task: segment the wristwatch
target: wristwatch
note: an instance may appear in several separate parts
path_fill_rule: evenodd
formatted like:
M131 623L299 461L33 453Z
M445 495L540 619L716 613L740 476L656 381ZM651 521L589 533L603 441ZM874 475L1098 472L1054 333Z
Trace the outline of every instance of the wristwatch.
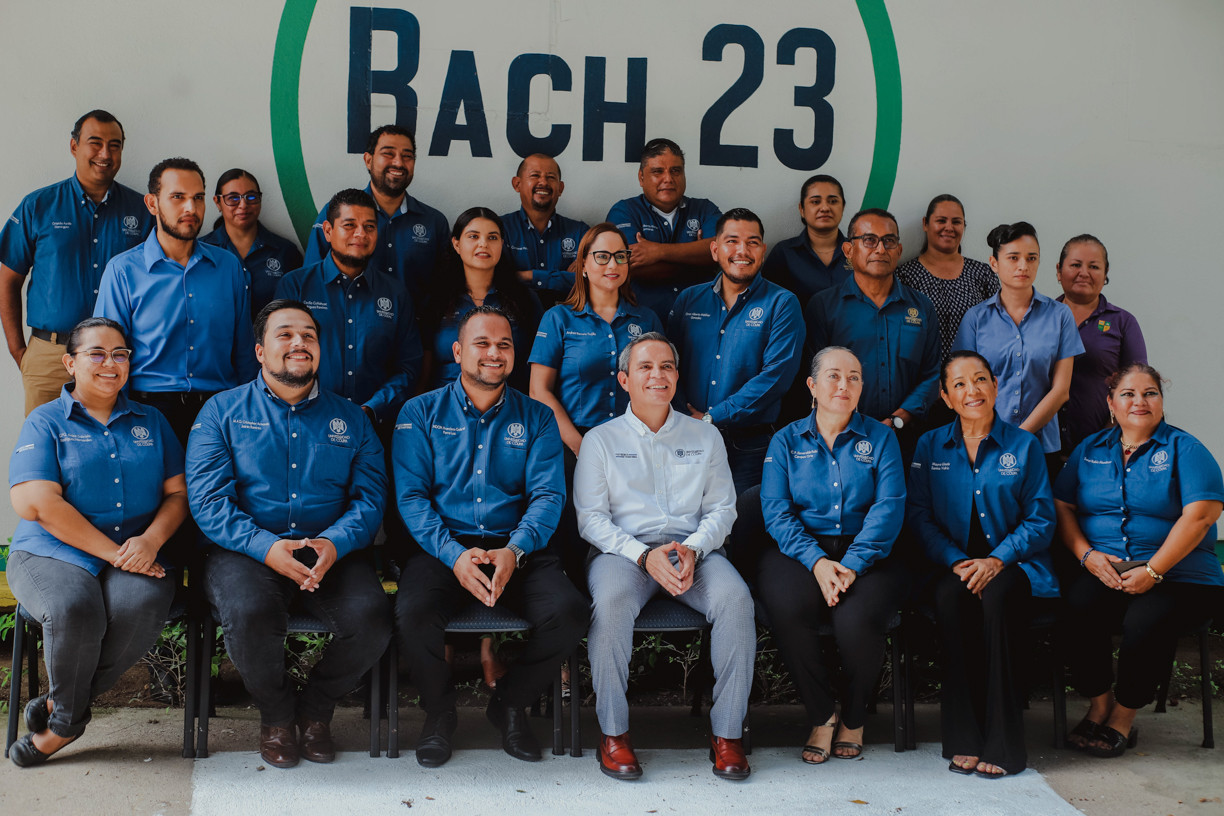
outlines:
M648 572L646 565L646 561L651 551L652 550L648 549L643 551L637 560L637 565L641 568L643 572Z
M893 427L898 430L904 428L905 422L903 418L894 414L890 419Z
M713 420L711 414L707 411L702 417L702 421L707 422L705 423L713 424Z
M1163 580L1164 576L1155 572L1149 564L1145 564L1144 567L1155 583L1160 584Z
M515 563L516 569L521 569L523 566L527 555L521 548L511 542L507 547L515 556Z

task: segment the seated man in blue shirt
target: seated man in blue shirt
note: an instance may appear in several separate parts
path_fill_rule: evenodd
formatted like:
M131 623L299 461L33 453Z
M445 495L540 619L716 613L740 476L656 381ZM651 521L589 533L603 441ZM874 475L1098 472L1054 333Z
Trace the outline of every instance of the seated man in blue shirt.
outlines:
M643 195L617 202L605 218L620 229L632 251L632 286L640 305L649 308L665 321L676 298L683 289L709 279L714 272L705 241L712 236L721 213L714 203L706 199L685 197L686 179L684 153L674 141L660 138L649 141L643 149L638 176Z
M678 409L716 426L723 435L737 496L761 482L763 463L780 411L782 398L796 375L805 340L801 306L794 294L759 275L767 251L760 218L750 210L735 207L718 220L710 249L722 272L712 281L688 288L677 298L668 322L668 336L686 362L676 400Z
M525 708L546 689L564 659L587 633L588 603L568 579L555 552L546 546L557 526L565 496L561 439L552 410L505 385L516 360L509 318L495 307L483 306L468 311L460 321L453 353L462 370L458 381L408 401L399 415L393 441L394 478L400 513L421 550L410 557L402 571L396 602L399 642L427 716L415 754L422 767L439 767L451 757L450 739L456 727L456 693L444 655L444 632L449 620L474 602L491 608L500 603L528 621L533 631L515 666L499 681L487 710L488 719L501 731L504 751L521 760L540 761L540 747L528 725Z
M546 310L572 290L575 276L569 269L576 258L579 244L589 228L585 222L560 215L555 211L565 187L558 163L549 155L537 153L523 159L511 184L521 200L520 210L501 216L506 230L505 248L511 252L521 277L541 298Z
M255 358L247 276L237 258L223 249L197 241L206 207L205 179L198 165L187 158L170 158L158 163L150 173L145 205L157 217L157 228L143 244L115 257L106 265L93 315L110 318L121 325L133 348L128 396L160 410L183 445L201 407L212 395L250 381L259 370Z
M279 768L293 767L301 757L314 762L332 762L336 751L328 727L336 705L382 655L391 637L390 609L369 551L384 511L387 482L382 448L360 407L319 387L317 376L320 351L318 325L304 303L274 299L257 316L257 355L263 370L254 381L213 397L201 411L187 450L187 480L192 512L203 534L214 543L205 554L205 596L224 630L226 648L261 713L260 750L262 761ZM284 647L290 607L297 604L330 627L334 637L299 697L284 667Z

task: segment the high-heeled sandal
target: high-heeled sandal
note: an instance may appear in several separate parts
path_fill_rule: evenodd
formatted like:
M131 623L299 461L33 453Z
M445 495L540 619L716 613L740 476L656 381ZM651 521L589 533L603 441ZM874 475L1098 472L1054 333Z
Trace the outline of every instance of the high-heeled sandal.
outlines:
M1108 748L1104 749L1093 746L1088 746L1088 752L1094 756L1105 758L1114 758L1122 756L1127 748L1132 749L1137 745L1138 727L1133 725L1129 735L1125 735L1113 728L1103 725L1098 728L1096 739L1107 744Z
M1064 741L1067 747L1079 751L1086 751L1092 742L1100 738L1099 733L1101 725L1092 721L1085 717L1070 731L1064 737ZM1073 736L1084 739L1084 745L1077 745L1069 739Z
M822 747L815 745L809 744L804 746L801 752L801 760L807 764L818 765L825 764L831 756L830 751ZM834 731L834 735L839 722L839 717L835 714L830 720L817 728L831 727ZM812 754L819 757L819 761L813 761L805 758L804 754Z

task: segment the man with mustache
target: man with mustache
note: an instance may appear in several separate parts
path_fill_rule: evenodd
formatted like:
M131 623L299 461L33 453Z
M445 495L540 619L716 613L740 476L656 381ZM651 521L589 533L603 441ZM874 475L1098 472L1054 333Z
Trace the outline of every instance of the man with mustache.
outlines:
M201 406L215 394L251 380L259 369L252 351L253 339L247 276L237 258L225 250L196 241L206 209L205 177L196 162L183 158L170 158L158 163L150 172L144 204L157 220L157 228L143 244L117 256L108 263L100 283L94 316L111 318L121 325L133 349L128 394L138 402L156 407L166 418L183 446Z
M114 181L120 169L125 139L122 124L106 110L91 110L76 121L68 144L76 164L76 172L68 179L28 194L0 231L0 311L9 351L22 373L26 413L57 398L63 385L71 380L62 363L67 335L75 325L92 314L103 270L112 257L139 245L153 227L154 220L138 192ZM30 283L27 293L27 319L32 331L28 345L24 335L21 292L28 276Z
M213 397L203 408L187 449L187 482L192 511L202 532L212 543L205 554L205 594L225 634L225 646L260 712L260 756L265 763L280 768L294 767L300 758L323 763L334 761L335 749L329 726L335 707L384 652L391 636L390 608L375 569L371 547L384 511L387 483L382 446L361 407L319 386L320 330L304 303L284 299L271 301L256 317L256 354L263 370L253 381ZM298 696L284 666L284 645L291 606L298 605L330 625L334 638Z
M676 408L716 426L723 437L737 495L761 483L764 459L781 409L781 400L794 378L800 362L805 333L801 307L795 295L759 274L767 253L760 217L745 208L734 208L719 218L709 250L722 271L711 281L688 288L677 298L668 322L668 337L687 361L676 397Z
M589 228L585 222L565 217L556 212L559 200L565 188L558 162L547 154L537 153L522 159L511 185L520 197L521 209L501 216L506 229L505 246L511 252L523 281L536 291L547 310L572 289L575 274L568 270L577 256L579 243Z
M364 190L376 200L379 240L369 264L370 268L389 274L403 283L416 303L427 293L429 280L437 254L448 239L450 230L446 217L439 211L414 198L406 192L414 177L417 138L411 131L396 125L384 125L370 133L363 159L371 181ZM328 221L326 205L320 212L304 248L305 266L322 261L331 250L323 225Z

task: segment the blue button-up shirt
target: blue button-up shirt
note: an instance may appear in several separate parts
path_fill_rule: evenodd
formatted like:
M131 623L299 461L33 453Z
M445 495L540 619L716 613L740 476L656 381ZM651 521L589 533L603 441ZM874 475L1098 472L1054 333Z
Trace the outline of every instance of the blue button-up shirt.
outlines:
M901 452L893 431L856 413L830 452L816 428L814 414L791 424L774 435L765 458L761 491L762 510L768 531L785 554L801 562L809 571L825 554L815 537L849 535L855 538L839 563L860 573L889 554L903 523L906 493Z
M250 295L252 320L273 298L278 284L283 276L303 266L303 257L293 242L276 234L259 224L255 240L245 258L241 257L229 237L223 224L212 232L200 238L201 242L219 247L233 254L239 261L250 280Z
M113 319L122 326L133 351L129 384L133 390L152 392L217 392L251 380L257 371L247 277L234 256L222 250L196 241L186 267L166 257L154 231L143 244L112 259L103 276L94 315Z
M63 498L96 528L117 545L143 532L154 518L163 500L164 482L184 472L183 450L165 418L156 409L131 402L121 393L105 426L96 420L71 395L72 384L62 387L60 399L36 408L24 422L9 467L10 487L28 481L49 481L61 485ZM12 537L11 550L52 558L82 567L96 576L108 563L52 536L39 522L20 520Z
M1000 420L997 415L990 434L979 443L975 462L969 462L959 419L920 437L911 466L905 520L933 561L946 567L970 557L967 553L973 512L977 512L991 555L1007 566L1019 563L1029 579L1033 597L1057 597L1059 593L1049 550L1055 528L1056 515L1043 452L1036 436Z
M475 409L459 381L408 401L399 415L393 437L393 469L398 508L413 538L421 547L451 568L466 548L455 539L456 535L506 539L527 554L544 548L557 527L565 497L562 445L555 417L547 407L512 389L504 389L502 399L482 415Z
M615 203L605 219L615 224L630 247L636 243L638 232L646 240L658 243L681 244L695 241L700 230L703 241L711 241L722 213L714 203L705 199L683 197L674 213L674 226L650 204L644 194ZM695 266L689 271L675 273L670 281L652 283L633 281L632 286L639 304L649 308L663 319L669 314L676 298L687 287L701 283L709 279L714 260L710 258L710 266Z
M406 193L401 206L391 216L376 206L378 234L375 251L369 262L369 267L392 275L404 284L416 303L420 301L429 290L429 282L437 255L450 239L450 225L442 213ZM305 264L321 262L331 249L323 234L322 224L327 220L327 204L321 210L308 238L305 250ZM364 191L373 196L372 188L368 184Z
M940 340L938 318L934 305L926 296L896 281L883 306L879 307L863 294L852 274L844 283L815 295L804 311L808 334L807 359L829 344L848 347L862 363L863 387L858 409L873 419L884 419L900 408L916 416L923 415L937 394L940 362Z
M188 438L187 479L192 516L206 537L221 547L246 554L262 563L273 544L280 539L326 538L334 544L338 559L372 544L384 513L388 484L383 449L368 418L358 406L316 386L308 398L292 406L273 394L261 373L256 380L211 398L201 410Z
M32 327L65 334L93 312L102 275L111 258L140 244L155 224L139 193L114 181L102 202L95 204L84 191L74 173L70 178L27 195L0 232L0 262L22 276L32 273L28 289L26 321Z
M589 229L588 224L579 220L571 219L554 212L543 233L538 233L524 209L501 216L506 230L506 248L510 251L519 270L532 270L532 288L568 292L572 289L575 277L568 269L577 256L578 247L582 238Z
M426 347L432 351L434 359L429 389L436 389L456 381L460 375L460 365L454 361L453 344L458 340L458 324L463 315L476 306L465 291L455 309L450 314L443 317L437 327L425 341ZM512 387L526 394L529 384L529 362L534 336L543 313L543 307L534 291L528 290L532 310L530 315L511 320L512 337L516 359L508 382ZM483 305L501 308L507 308L506 301L494 286L490 286Z
M824 290L841 284L853 274L853 267L840 248L846 239L839 229L836 248L830 263L826 265L812 249L805 230L795 237L781 241L773 247L768 256L763 269L764 276L792 292L799 298L801 304L806 304L812 296Z
M721 293L723 277L720 273L713 281L688 288L676 300L668 322L668 335L680 354L680 380L675 405L686 414L685 403L711 415L712 422L721 428L747 427L775 421L779 415L782 396L790 386L798 369L805 333L800 304L794 295L780 286L757 276L728 309Z
M1148 560L1158 551L1189 503L1200 501L1224 501L1224 482L1218 462L1195 437L1162 421L1149 441L1139 447L1124 465L1117 426L1090 435L1077 447L1056 480L1054 498L1076 506L1079 526L1093 548L1126 560ZM1214 523L1194 549L1164 574L1170 580L1224 586L1224 575L1215 552L1217 527Z
M966 349L977 351L988 361L998 381L997 411L1005 422L1020 425L1050 391L1056 362L1082 354L1086 351L1069 307L1034 290L1032 301L1019 326L1010 317L998 294L971 308L963 318L953 344L953 350ZM1058 423L1055 417L1036 433L1046 453L1059 451L1061 446Z
M580 428L593 428L623 413L629 404L628 393L617 383L617 367L620 353L633 338L649 332L663 332L663 327L657 316L648 309L628 303L622 297L611 325L598 315L588 302L580 312L562 304L555 306L544 315L535 337L530 362L557 370L557 397L573 424Z
M369 269L353 281L340 272L330 252L323 262L311 265L282 278L275 296L303 301L321 325L319 379L321 387L355 403L372 409L379 422L393 420L404 403L413 393L421 370L422 349L409 295L401 283L388 275Z

